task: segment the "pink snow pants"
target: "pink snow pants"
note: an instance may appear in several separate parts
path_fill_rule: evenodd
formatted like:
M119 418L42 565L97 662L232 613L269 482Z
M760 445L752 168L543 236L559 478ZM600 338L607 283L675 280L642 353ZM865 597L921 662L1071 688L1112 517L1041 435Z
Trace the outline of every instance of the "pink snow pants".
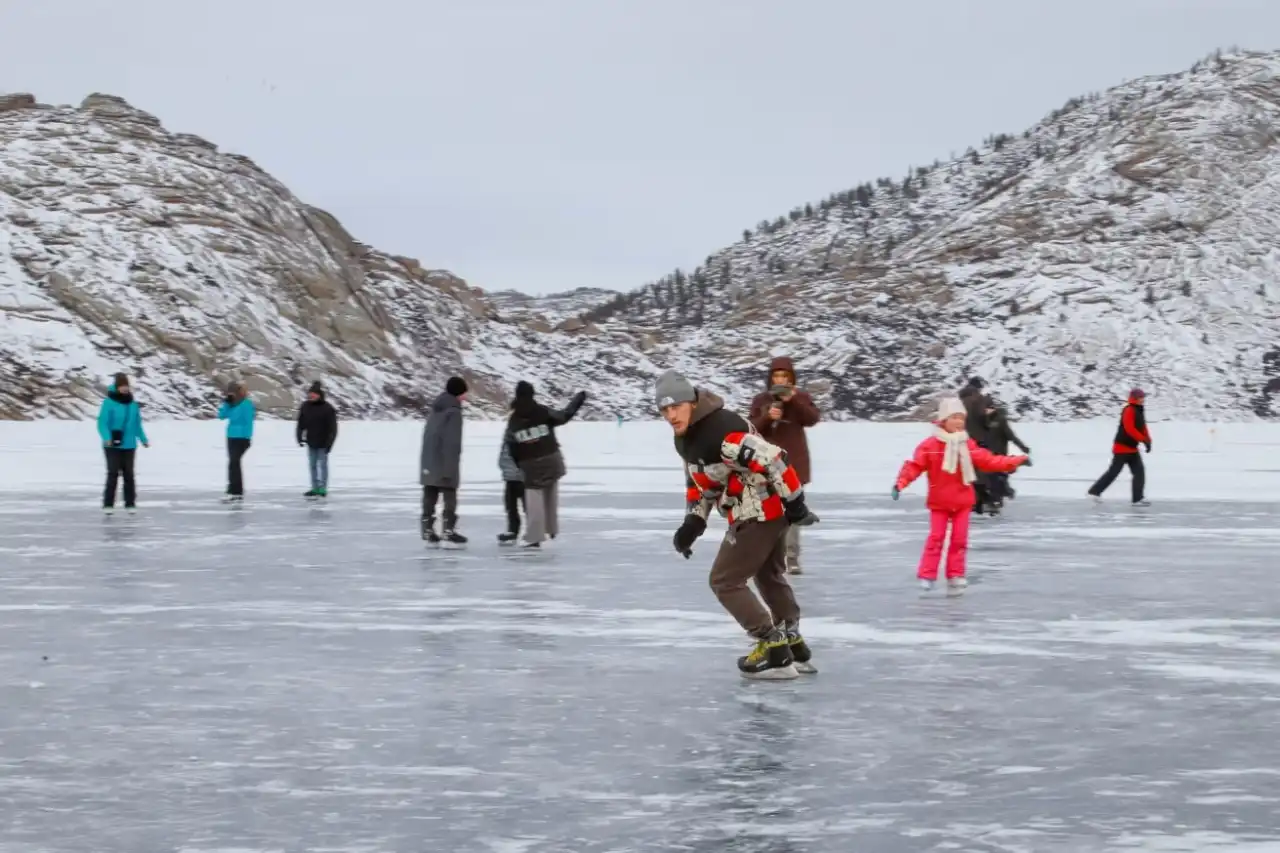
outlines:
M952 512L932 509L930 530L918 568L918 579L937 580L948 524L951 528L951 539L947 551L946 578L956 578L965 576L967 547L972 510L968 508Z

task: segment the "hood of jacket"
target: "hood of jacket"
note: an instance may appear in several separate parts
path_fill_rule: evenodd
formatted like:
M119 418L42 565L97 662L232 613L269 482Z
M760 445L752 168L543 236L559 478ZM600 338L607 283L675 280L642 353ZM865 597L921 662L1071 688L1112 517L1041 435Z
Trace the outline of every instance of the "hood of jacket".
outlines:
M107 395L113 401L126 405L131 403L135 400L130 392L123 392L118 391L116 386L112 385L108 390Z
M537 414L543 407L532 395L526 396L521 395L515 398L512 403L511 410L515 415L522 417L527 417Z
M697 396L690 422L691 427L706 417L724 407L724 400L709 390L697 388L695 392Z
M461 403L458 397L443 391L435 400L431 406L431 412L436 413L443 412L451 408L460 409Z
M319 405L324 403L327 401L327 397L323 391L317 391L315 392L308 392L308 396L304 399L304 404L311 405ZM313 393L317 394L317 399L312 400L309 395Z
M766 387L772 387L772 374L776 371L785 371L789 373L791 377L791 384L794 385L798 383L793 361L790 357L782 356L778 356L771 360L768 373L766 377Z

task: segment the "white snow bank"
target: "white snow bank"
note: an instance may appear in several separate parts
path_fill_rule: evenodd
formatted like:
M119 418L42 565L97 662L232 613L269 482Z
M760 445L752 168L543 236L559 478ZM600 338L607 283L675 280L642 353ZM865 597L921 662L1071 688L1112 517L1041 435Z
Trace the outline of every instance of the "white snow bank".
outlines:
M1236 424L1158 423L1153 425L1154 451L1147 459L1150 496L1154 499L1280 500L1280 424ZM660 422L599 423L582 421L558 430L570 470L565 488L582 491L621 490L668 493L679 501L684 481L667 426ZM0 422L0 491L98 490L104 468L100 445L92 421ZM815 495L888 493L899 467L929 430L924 424L830 423L810 430ZM1015 475L1020 495L1079 497L1108 464L1116 422L1111 420L1018 426L1020 435L1033 449L1034 466ZM331 464L331 486L336 494L349 487L415 487L422 425L403 422L343 422ZM222 491L225 481L224 423L188 420L147 423L153 447L139 450L138 473L141 487ZM292 422L262 420L245 463L248 490L306 488L306 453L295 445ZM496 487L500 482L497 459L502 423L474 420L466 424L463 466L464 487ZM1126 471L1107 495L1114 500L1126 500L1129 479ZM914 484L909 495L923 495L924 482Z

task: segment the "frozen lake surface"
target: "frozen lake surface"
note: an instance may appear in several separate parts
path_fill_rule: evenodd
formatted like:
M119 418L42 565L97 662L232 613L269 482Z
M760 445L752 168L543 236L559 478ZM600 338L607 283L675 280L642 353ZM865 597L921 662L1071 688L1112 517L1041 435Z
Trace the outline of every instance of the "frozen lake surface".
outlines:
M733 665L748 644L711 596L705 576L722 528L717 523L687 563L668 544L683 512L678 478L659 444L644 487L606 488L627 452L604 441L571 457L561 539L549 553L509 556L492 542L502 523L493 474L463 491L462 528L473 540L467 552L427 551L417 537L413 458L399 459L409 476L380 484L335 464L335 496L325 510L303 504L300 455L258 443L258 490L249 458L249 503L240 510L217 505L217 452L191 453L180 473L141 466L143 513L104 519L94 507L100 461L86 451L81 484L64 458L22 456L26 479L0 496L0 851L234 851L372 851L887 853L902 851L1280 851L1280 596L1276 591L1277 518L1273 502L1161 499L1160 434L1150 462L1154 508L1127 507L1124 478L1101 508L1077 496L1105 462L1106 428L1085 472L1051 462L1050 443L1027 436L1041 456L1005 519L974 521L969 594L920 596L912 577L927 525L918 490L894 505L880 471L817 472L880 495L813 490L822 525L806 532L807 574L795 579L819 675L788 683L744 683ZM893 471L922 433L917 426L886 446L858 451ZM1059 477L1072 498L1036 495L1037 485ZM153 484L213 473L205 488ZM487 445L471 464L492 468ZM195 446L174 432L168 445Z

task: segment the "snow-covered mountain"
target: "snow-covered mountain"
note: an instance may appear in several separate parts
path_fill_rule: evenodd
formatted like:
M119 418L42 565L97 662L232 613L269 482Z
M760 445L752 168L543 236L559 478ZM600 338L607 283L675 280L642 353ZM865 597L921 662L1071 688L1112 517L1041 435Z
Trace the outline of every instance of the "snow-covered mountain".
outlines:
M1074 99L1019 135L998 135L953 160L922 165L900 178L865 184L746 231L741 242L713 254L703 266L627 295L590 316L607 332L653 325L665 330L653 355L678 351L688 367L710 366L731 384L756 382L769 350L795 354L806 376L829 393L827 405L855 417L895 417L975 373L989 379L1003 398L1027 416L1069 417L1111 412L1127 387L1144 386L1160 414L1204 418L1280 413L1280 168L1280 53L1214 56L1182 74L1136 80L1099 95Z
M1142 79L1068 103L1022 134L992 136L982 147L829 197L755 228L696 268L624 295L590 290L536 298L483 293L454 276L359 244L328 214L305 205L244 157L221 153L203 139L165 131L156 119L112 97L92 95L78 108L40 106L29 95L0 98L0 360L0 416L82 415L97 399L103 379L121 367L136 373L154 410L179 415L205 413L223 380L241 375L269 410L287 414L305 382L324 376L349 412L371 416L418 413L452 371L469 377L478 409L496 415L516 378L529 378L552 398L587 387L593 415L652 416L652 376L672 365L741 404L760 388L770 354L790 354L831 418L900 418L918 414L969 375L980 374L1024 417L1062 418L1111 413L1128 386L1146 387L1154 416L1231 419L1280 414L1280 232L1280 53L1215 56L1180 74Z

